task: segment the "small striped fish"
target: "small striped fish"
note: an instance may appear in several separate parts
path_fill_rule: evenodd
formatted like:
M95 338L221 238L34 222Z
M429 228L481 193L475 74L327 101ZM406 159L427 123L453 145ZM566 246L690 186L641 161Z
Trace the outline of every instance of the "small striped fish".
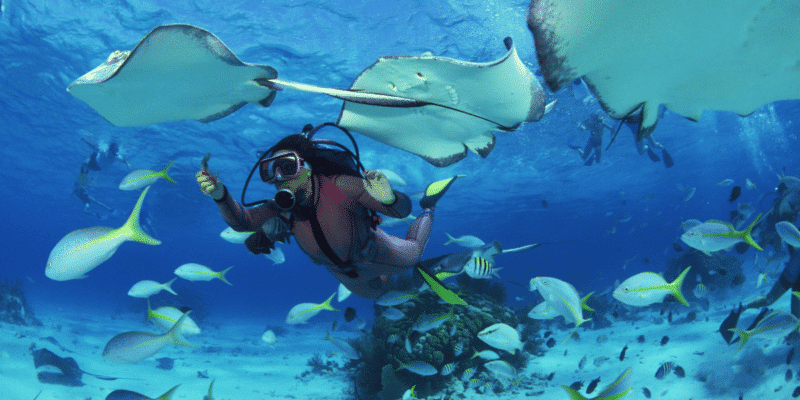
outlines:
M456 344L454 348L453 346L453 355L457 357L464 353L464 342L463 340L457 343Z
M469 276L474 279L491 279L492 275L500 278L498 271L503 268L495 268L491 262L481 257L474 257L465 265L464 270L467 274Z
M462 377L462 381L469 382L470 382L477 379L472 379L472 375L473 377L475 373L476 372L474 368L468 368L463 372ZM470 387L473 388L475 387Z
M672 371L673 367L673 362L666 362L661 365L657 371L655 375L656 380L657 379L662 380Z
M457 363L449 363L442 367L440 374L444 376L450 375L457 367L459 363L455 362Z

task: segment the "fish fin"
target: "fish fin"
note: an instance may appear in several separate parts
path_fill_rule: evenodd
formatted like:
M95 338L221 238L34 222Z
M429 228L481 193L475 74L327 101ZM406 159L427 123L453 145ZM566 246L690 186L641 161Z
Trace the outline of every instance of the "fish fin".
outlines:
M741 341L739 346L734 354L738 353L749 339L751 335L751 334L746 331L741 330L736 328L732 328L728 330L739 335Z
M617 379L606 387L603 391L599 393L595 400L617 400L627 395L632 389L632 368L628 367Z
M591 292L581 299L581 308L586 310L589 311L595 311L595 310L589 307L586 303L586 302L591 295L595 293L593 292Z
M177 182L171 178L168 174L168 171L175 161L176 160L173 160L163 169L158 174L168 181L173 183Z
M448 233L446 231L445 233L449 239L448 241L444 243L445 246L455 242L457 241L456 238L455 238Z
M142 229L139 222L140 214L143 201L150 187L149 186L143 190L133 210L125 224L117 230L129 237L129 240L151 245L159 245L161 242L145 233Z
M207 396L207 400L214 400L213 395L212 393L215 380L216 379L213 379L210 384Z
M146 302L147 300L147 304L148 310L147 315L146 322L150 320L153 316L153 310L151 309L149 297L147 297Z
M232 266L231 266L222 271L218 272L216 276L218 278L227 284L232 286L232 285L225 277L226 273L231 269L234 267Z
M582 324L591 320L591 318L583 320L579 323L576 323L574 328L570 334L563 342L563 344L567 343L570 338L575 334L576 334L578 327Z
M758 222L763 214L759 214L754 220L743 232L743 238L747 243L755 248L760 251L764 250L752 239L751 232L756 223Z
M669 284L669 289L675 298L680 302L686 306L689 306L689 304L684 297L681 290L683 281L686 275L691 267L689 266L682 272L676 280Z
M167 282L162 285L163 289L173 294L173 295L177 295L177 293L172 290L171 285L177 278L178 277L174 278L168 282ZM149 301L149 296L148 299Z
M183 314L166 334L168 336L172 338L174 344L192 348L197 348L200 347L190 342L185 339L182 332L184 319L185 320L191 311L191 309Z
M501 270L504 268L502 267L498 268L494 268L492 271L492 275L497 277L498 279L502 279L499 274L499 270Z
M331 306L331 302L333 298L337 293L338 292L334 292L324 303L320 304L320 308L323 309L333 311L339 311Z
M417 268L417 271L421 274L423 278L428 284L433 291L441 298L450 304L459 305L467 305L467 303L456 294L444 287L442 283L438 281L420 268Z
M173 395L176 390L180 385L181 384L178 384L162 395L155 399L153 400L171 400Z
M565 390L570 397L571 400L588 400L588 399L575 390L567 386L562 385L561 387Z

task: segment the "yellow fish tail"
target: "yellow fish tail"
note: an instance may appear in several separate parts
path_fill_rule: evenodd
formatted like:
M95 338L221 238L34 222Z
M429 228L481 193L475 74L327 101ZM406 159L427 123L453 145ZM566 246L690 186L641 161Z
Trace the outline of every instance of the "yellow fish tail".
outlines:
M339 311L331 306L331 302L333 298L337 293L335 291L325 302L319 305L320 308L326 310L335 311Z
M586 400L588 399L575 390L567 386L562 385L561 387L566 391L569 396L571 400Z
M175 161L176 160L173 160L163 169L158 173L159 175L168 181L173 183L177 182L171 178L168 174L168 171Z
M208 400L214 400L213 394L212 393L215 380L215 379L211 381L208 392L207 396Z
M585 297L581 299L581 308L586 310L589 311L596 311L590 307L586 304L586 302L588 299L594 292L590 292L590 293L585 296Z
M686 306L689 306L689 304L684 297L682 293L682 284L685 277L691 267L687 267L679 276L676 280L669 284L668 287L670 291L677 300Z
M562 343L562 344L566 344L571 337L577 333L577 330L580 325L591 320L591 318L583 320L579 323L576 323L574 328L570 334Z
M751 232L756 223L760 220L762 214L759 214L749 226L742 232L744 241L758 250L763 252L763 250L754 240L751 235Z
M735 353L734 354L738 353L743 347L752 335L752 333L735 328L730 328L729 331L733 332L739 335L741 340L740 339L740 344Z
M175 386L165 393L154 400L171 400L173 395L176 390L180 385L180 384Z
M182 333L183 322L191 311L191 309L183 314L167 333L166 335L171 338L174 344L186 347L194 348L198 348L199 346L193 344L185 339Z
M147 302L147 309L148 307L147 313L147 317L146 321L149 321L155 314L151 308L150 303L149 297L148 296L146 300Z
M232 286L232 285L225 277L226 273L231 269L234 267L232 266L226 269L219 272L215 274L216 277L227 284Z
M143 201L150 187L149 186L143 190L133 210L125 224L120 228L118 230L129 238L128 240L134 241L150 245L159 245L161 242L145 233L142 229L139 222L141 209Z

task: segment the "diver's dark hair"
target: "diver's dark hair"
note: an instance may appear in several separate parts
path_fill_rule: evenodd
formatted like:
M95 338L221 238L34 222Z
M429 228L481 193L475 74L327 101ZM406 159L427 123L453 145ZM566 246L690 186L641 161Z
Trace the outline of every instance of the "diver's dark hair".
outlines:
M254 202L245 202L245 195L251 179L256 170L264 159L281 150L295 151L301 159L310 165L313 174L317 174L325 176L346 175L363 178L361 171L365 169L360 161L358 146L354 139L348 130L332 123L324 123L315 127L308 125L303 129L303 133L290 135L282 139L262 154L251 170L245 182L242 192L241 202L243 206L248 207L272 201L267 199ZM336 142L323 139L312 139L314 134L322 128L328 126L337 127L351 139L355 152L351 151L346 147Z
M316 142L308 138L302 134L293 134L282 139L269 149L267 151L268 156L272 156L276 152L282 150L287 150L296 152L302 159L310 165L313 173L325 176L344 175L363 177L357 165L357 161L351 152L338 149L323 147L324 143Z

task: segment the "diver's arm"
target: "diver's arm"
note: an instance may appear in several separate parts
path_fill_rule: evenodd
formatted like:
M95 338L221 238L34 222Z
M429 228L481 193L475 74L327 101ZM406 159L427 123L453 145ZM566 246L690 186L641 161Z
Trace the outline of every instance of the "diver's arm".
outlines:
M268 202L253 208L245 208L232 197L226 187L223 186L225 193L223 197L219 200L214 199L225 222L233 229L238 232L255 231L260 230L265 222L274 217L280 215L280 211L273 201Z
M411 214L411 202L409 197L404 193L392 189L395 199L391 204L386 204L382 203L371 195L365 188L365 180L357 177L341 175L335 178L335 182L338 187L347 193L361 205L366 208L385 215L396 218L403 218Z

